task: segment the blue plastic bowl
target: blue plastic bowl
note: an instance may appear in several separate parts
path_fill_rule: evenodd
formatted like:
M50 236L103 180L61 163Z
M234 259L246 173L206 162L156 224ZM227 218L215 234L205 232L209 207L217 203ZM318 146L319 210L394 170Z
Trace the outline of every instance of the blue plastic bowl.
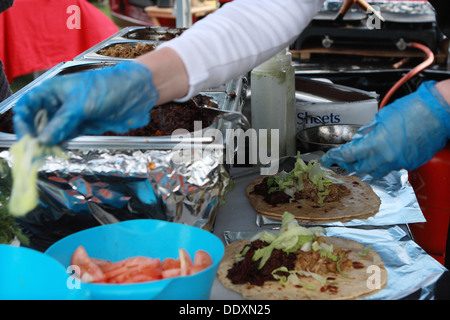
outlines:
M71 257L76 248L81 245L85 248L89 256L112 261L113 262L136 256L144 256L163 259L168 257L179 258L179 249L185 249L193 258L197 250L204 250L209 253L213 261L213 265L198 273L190 276L178 277L150 282L131 284L84 284L83 288L87 290L91 299L131 299L136 300L140 299L181 300L204 300L210 298L211 289L217 272L218 267L224 253L224 246L221 240L213 234L197 227L164 221L147 219L139 219L91 228L68 236L60 240L47 249L46 254L60 262L65 267L69 267Z
M7 245L0 245L0 300L51 300L84 299L88 298L87 294L82 285L78 287L72 285L69 274L63 266L57 261L41 252L32 249Z

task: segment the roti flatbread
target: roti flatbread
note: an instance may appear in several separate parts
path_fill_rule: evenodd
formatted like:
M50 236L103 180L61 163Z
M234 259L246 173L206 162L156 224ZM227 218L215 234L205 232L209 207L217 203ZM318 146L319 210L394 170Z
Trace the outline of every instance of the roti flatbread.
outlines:
M241 294L245 299L254 300L345 300L356 299L371 295L381 290L387 285L388 277L382 259L374 250L366 248L361 244L352 240L334 237L325 237L326 243L334 246L334 248L348 251L347 256L352 262L352 266L344 270L346 278L338 273L330 273L325 275L328 277L327 282L324 286L316 279L310 276L299 276L299 281L301 285L297 283L290 283L282 284L278 281L265 281L263 285L241 284L234 284L228 277L228 272L236 261L235 257L239 254L246 244L251 242L248 240L242 240L234 242L226 246L225 253L218 270L218 278L225 287ZM364 255L359 254L364 250L368 253Z
M342 184L346 186L350 193L336 201L330 202L325 202L320 205L316 202L310 199L304 199L288 203L282 203L274 205L267 203L262 195L257 194L253 192L255 186L263 182L264 176L259 177L249 184L246 189L246 193L252 205L258 213L277 220L281 220L283 213L287 211L293 214L298 221L313 222L325 222L346 221L354 219L365 219L375 215L379 210L381 201L370 185L355 176L350 176L334 175Z

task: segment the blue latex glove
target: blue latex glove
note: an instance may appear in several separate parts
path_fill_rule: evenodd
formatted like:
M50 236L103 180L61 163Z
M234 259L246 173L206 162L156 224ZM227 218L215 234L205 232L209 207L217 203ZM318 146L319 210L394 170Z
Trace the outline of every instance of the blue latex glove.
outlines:
M352 172L367 173L377 178L383 177L391 171L403 169L414 170L427 162L439 151L445 146L450 136L450 107L435 87L435 81L429 81L422 84L417 91L404 97L381 109L370 124L361 128L355 135L352 141L337 148L331 149L322 157L321 162L323 166L328 167L334 164Z
M137 62L121 62L114 66L96 70L54 77L44 82L21 98L13 108L14 114L13 120L16 134L20 138L26 134L39 137L40 142L46 145L54 145L81 135L100 134L109 131L120 133L146 125L150 120L149 112L158 99L158 93L152 83L152 72L142 64ZM35 122L36 114L43 109L47 110L48 123L38 132Z

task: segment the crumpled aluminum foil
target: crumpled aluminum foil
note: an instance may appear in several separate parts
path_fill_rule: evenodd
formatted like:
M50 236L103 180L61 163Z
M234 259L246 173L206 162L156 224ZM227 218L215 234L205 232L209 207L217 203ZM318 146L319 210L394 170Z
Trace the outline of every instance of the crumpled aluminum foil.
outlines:
M40 205L19 221L31 235L31 241L35 240L37 248L43 250L53 242L66 235L92 226L139 218L157 219L187 224L208 230L212 229L217 209L230 183L229 169L223 162L223 151L218 145L212 153L193 149L191 158L179 161L179 150L133 150L89 149L71 150L67 151L68 159L49 158L39 172ZM0 157L11 163L9 150L0 152Z
M368 300L383 300L406 299L413 294L417 300L434 299L434 291L436 283L439 279L447 270L444 266L430 256L413 241L409 237L405 231L398 226L393 226L389 228L375 228L371 229L363 228L329 227L325 228L327 236L331 236L340 237L356 241L366 246L372 245L372 249L376 251L382 258L388 273L388 282L385 288L378 292L363 299ZM237 240L245 239L249 239L260 231L254 231L250 232L224 232L225 240L227 244ZM231 297L236 298L235 293L227 292ZM217 290L224 290L222 287ZM228 297L222 297L224 300Z

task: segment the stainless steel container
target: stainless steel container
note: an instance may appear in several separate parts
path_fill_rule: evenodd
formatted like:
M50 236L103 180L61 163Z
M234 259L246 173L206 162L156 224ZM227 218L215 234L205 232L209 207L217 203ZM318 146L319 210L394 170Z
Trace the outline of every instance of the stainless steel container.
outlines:
M133 49L137 46L154 46L154 47L163 42L171 39L181 34L186 29L180 28L150 27L125 27L115 34L87 50L73 59L76 60L82 60L86 59L91 60L97 60L116 61L129 60L134 58L118 57L113 57L100 54L101 51L117 45L122 46L128 46Z
M153 50L156 48L159 42L154 41L122 40L113 40L93 47L79 56L74 59L75 60L83 59L96 60L107 60L114 61L131 60L137 57Z
M213 128L221 130L226 134L226 129L233 128L233 123L228 122L227 112L235 113L241 113L247 86L245 77L238 77L218 87L205 90L198 94L208 96L218 107L218 114L213 124L209 127L203 128L203 131ZM171 136L153 137L128 137L116 136L112 137L102 136L85 136L74 139L69 143L69 147L79 148L92 147L90 146L113 148L127 148L132 147L138 149L164 148L169 147L175 143L183 142ZM58 76L79 72L104 68L115 65L118 61L107 61L79 60L62 63L52 68L37 79L0 104L0 114L4 114L8 110L12 109L17 102L24 94L48 79ZM0 147L4 147L15 141L15 135L11 134L6 134L3 132L0 141ZM197 141L212 142L212 138L208 137L202 137L199 141L200 134L192 135L192 138ZM186 141L185 136L182 141ZM232 117L237 121L236 117Z
M297 142L297 147L302 153L306 153L316 151L323 151L325 152L331 149L351 141L355 133L362 126L358 125L338 124L336 125L324 125L308 128L298 132L296 136Z

